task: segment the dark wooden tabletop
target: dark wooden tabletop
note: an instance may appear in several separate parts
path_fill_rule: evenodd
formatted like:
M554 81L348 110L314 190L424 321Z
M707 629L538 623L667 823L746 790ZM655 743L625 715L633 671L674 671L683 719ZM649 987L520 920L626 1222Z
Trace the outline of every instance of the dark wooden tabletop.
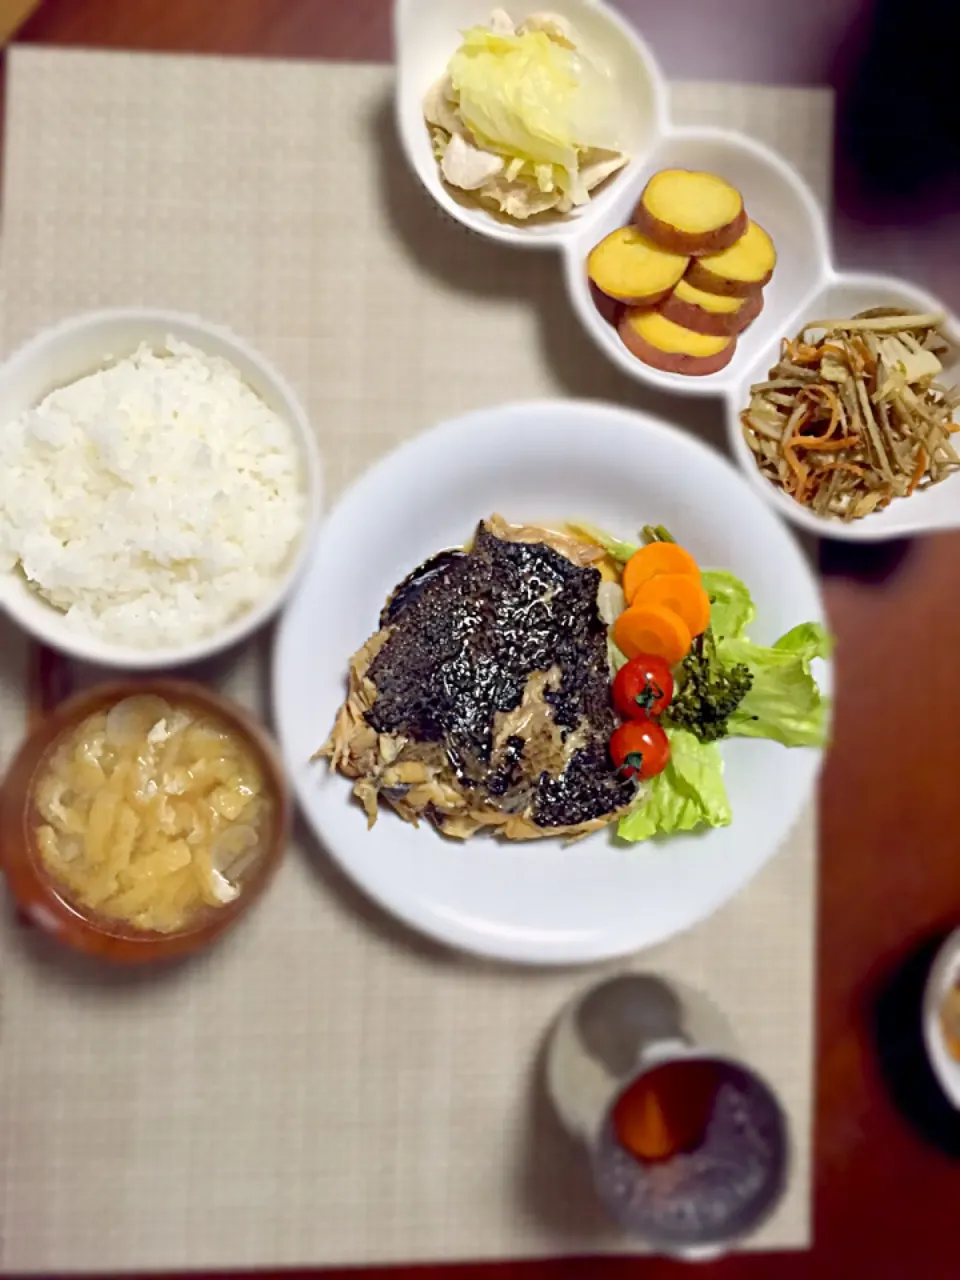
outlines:
M822 790L814 1249L805 1254L732 1258L712 1266L710 1274L730 1280L827 1280L854 1275L870 1280L945 1280L960 1274L960 1119L944 1107L924 1067L916 1033L918 992L934 941L960 919L960 788L957 783L960 754L960 535L946 535L855 554L830 544L822 552L829 612L839 643L835 741ZM863 130L879 118L895 153L900 107L883 112L884 94L926 93L903 59L897 82L883 80L884 57L898 45L895 11L916 14L956 0L885 4L877 39L869 0L810 0L788 7L768 0L623 0L671 76L838 84L846 106L838 158L840 256L932 283L956 307L960 301L960 273L956 219L931 183L909 205L883 194L884 175L858 172L858 156L881 150ZM231 54L364 59L389 58L389 0L45 0L20 37L35 42ZM678 1274L678 1265L660 1260L614 1260L363 1272L399 1280L555 1280L641 1276L647 1280Z

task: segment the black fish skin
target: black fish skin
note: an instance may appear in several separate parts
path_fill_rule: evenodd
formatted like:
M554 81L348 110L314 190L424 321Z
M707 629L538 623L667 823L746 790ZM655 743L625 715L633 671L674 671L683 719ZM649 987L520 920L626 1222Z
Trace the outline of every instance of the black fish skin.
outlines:
M380 626L383 628L395 622L404 608L419 596L428 583L450 564L466 555L462 550L448 550L438 553L411 572L392 592L380 615Z
M416 741L442 743L462 785L476 787L492 797L504 795L520 767L519 739L510 741L506 765L491 765L495 716L518 707L530 674L559 667L560 687L545 691L557 724L565 729L586 728L586 744L574 754L559 779L542 773L537 783L532 818L540 827L572 826L608 815L632 801L636 785L616 774L608 755L608 740L618 722L611 701L605 627L595 608L600 573L576 565L548 545L501 540L481 524L472 550L465 554L441 553L408 577L395 592L383 613L393 630L366 673L377 688L377 699L366 720L379 732L401 734Z

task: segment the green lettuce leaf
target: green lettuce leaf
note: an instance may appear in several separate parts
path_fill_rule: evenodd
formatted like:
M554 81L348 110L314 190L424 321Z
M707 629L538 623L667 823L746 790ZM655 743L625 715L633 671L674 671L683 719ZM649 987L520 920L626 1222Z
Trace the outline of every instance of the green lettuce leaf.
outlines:
M815 658L825 659L831 656L833 649L833 639L821 624L808 622L799 624L786 633L775 642L774 649L797 654L808 663Z
M618 827L619 838L632 842L642 841L656 835L696 830L700 826L719 827L729 825L733 818L723 781L723 762L717 745L701 743L691 732L669 728L667 735L670 741L671 757L666 769L647 784L647 789L630 813L621 818Z
M722 570L707 570L702 572L702 584L711 601L710 626L717 640L727 637L740 637L756 616L756 610L746 585L733 574Z
M725 638L718 646L718 652L725 663L744 662L754 676L752 687L728 722L730 735L772 739L786 746L822 746L827 741L829 704L820 691L810 669L813 658L828 658L832 650L832 640L825 628L816 623L803 623L792 629L768 649L743 638Z

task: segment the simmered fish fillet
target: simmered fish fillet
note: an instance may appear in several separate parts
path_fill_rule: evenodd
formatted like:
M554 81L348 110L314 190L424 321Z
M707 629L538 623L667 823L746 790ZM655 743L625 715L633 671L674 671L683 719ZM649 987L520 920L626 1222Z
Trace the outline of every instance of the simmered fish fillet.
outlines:
M580 835L612 821L635 797L635 784L622 778L611 765L607 743L618 722L611 702L605 626L596 610L600 573L589 564L603 553L571 538L528 527L514 528L495 516L480 525L470 551L444 551L413 572L395 591L382 611L381 628L351 661L349 693L322 754L355 782L355 792L374 822L380 795L411 822L425 816L447 834L465 838L483 827L497 828L509 839L528 839L551 834Z

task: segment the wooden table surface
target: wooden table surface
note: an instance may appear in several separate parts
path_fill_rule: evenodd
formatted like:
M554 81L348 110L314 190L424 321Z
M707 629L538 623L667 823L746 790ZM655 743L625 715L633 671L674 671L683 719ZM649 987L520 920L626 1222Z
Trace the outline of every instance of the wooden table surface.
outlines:
M923 1066L916 1034L918 990L934 938L960 919L960 867L957 768L960 752L960 598L957 588L960 535L948 535L854 554L835 544L822 548L829 612L839 643L835 741L822 790L814 1249L807 1254L732 1258L713 1266L709 1274L730 1279L825 1280L856 1275L869 1280L946 1280L960 1273L960 1120L943 1106ZM273 56L378 59L389 57L389 0L45 0L20 37L48 43ZM765 0L621 1L644 30L670 76L810 83L855 73L855 52L866 45L863 0L809 0L788 8ZM634 1275L653 1280L680 1273L677 1263L645 1259L379 1271L362 1275L427 1280L563 1280L576 1275L605 1280ZM892 224L880 230L901 271L930 278L929 237ZM956 224L940 220L938 233L956 243ZM851 178L843 168L837 175L841 192Z

